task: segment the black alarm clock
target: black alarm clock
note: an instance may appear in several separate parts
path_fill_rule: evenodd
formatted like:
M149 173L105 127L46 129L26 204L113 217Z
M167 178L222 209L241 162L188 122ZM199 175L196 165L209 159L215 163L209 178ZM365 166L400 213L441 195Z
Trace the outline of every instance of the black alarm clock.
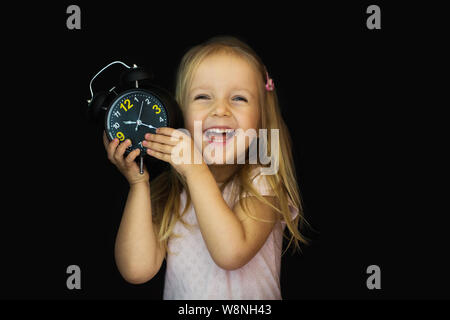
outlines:
M104 129L109 140L111 141L116 138L121 142L130 139L132 143L126 150L125 155L138 148L142 151L139 158L140 164L140 172L143 173L143 160L146 155L146 149L142 144L146 133L155 133L155 130L160 127L182 127L182 120L180 108L169 92L151 82L153 76L149 73L135 65L131 67L120 61L114 61L99 71L92 79L90 83L91 98L88 102L88 118L98 123L103 119ZM92 89L92 82L98 75L113 64L120 64L124 66L128 69L121 75L119 84L106 91L99 92L94 95Z
M147 132L155 133L156 128L169 126L168 116L168 112L165 106L155 93L144 89L130 89L117 96L112 102L107 112L105 119L105 130L110 141L117 137L121 143L126 139L130 139L132 143L127 149L127 153L137 148L141 148L141 153L145 153L145 149L142 145L143 138Z

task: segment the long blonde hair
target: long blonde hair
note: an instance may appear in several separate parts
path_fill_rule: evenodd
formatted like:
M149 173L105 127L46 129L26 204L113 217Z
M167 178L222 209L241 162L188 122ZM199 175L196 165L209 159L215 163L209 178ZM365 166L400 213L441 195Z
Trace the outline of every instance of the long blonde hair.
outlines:
M251 165L247 164L240 165L239 169L234 176L229 179L220 187L222 191L229 182L237 178L239 189L238 193L240 200L245 193L252 195L278 212L285 222L290 235L288 247L294 242L294 248L300 248L299 243L307 244L308 240L298 231L306 222L304 217L299 189L297 184L295 168L291 151L291 139L287 128L282 118L278 102L276 91L266 91L264 87L267 69L258 56L248 45L234 37L224 36L222 37L215 37L202 44L195 46L185 53L178 68L176 83L176 99L184 113L187 103L188 92L196 69L205 58L213 54L222 52L234 54L247 60L255 69L260 74L261 118L259 123L260 127L268 130L273 129L279 129L279 168L276 174L265 176L273 190L277 201L275 206L265 199L253 186L250 178ZM180 196L183 190L189 191L185 181L172 166L169 170L164 172L151 181L152 208L154 223L159 226L159 239L167 250L168 239L173 235L173 229L177 221L184 223L182 216L190 207L191 199L188 191L184 210L180 212L181 201ZM298 209L299 215L292 221L288 204L288 200ZM271 135L267 135L267 154L271 155ZM247 204L243 201L244 212L251 217Z

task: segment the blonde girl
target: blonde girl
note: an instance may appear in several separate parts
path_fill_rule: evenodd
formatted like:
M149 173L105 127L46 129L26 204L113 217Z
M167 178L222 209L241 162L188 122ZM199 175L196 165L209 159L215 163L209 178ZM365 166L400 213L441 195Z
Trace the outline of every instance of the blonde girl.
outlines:
M136 284L147 282L158 272L165 258L167 263L163 299L281 299L280 280L280 266L283 234L287 225L290 243L297 247L306 240L299 231L299 227L304 221L291 151L291 143L287 128L281 116L273 81L269 76L265 66L255 52L245 43L233 37L216 37L189 50L182 59L177 75L176 98L182 110L186 130L165 127L157 130L156 134L147 134L143 143L149 155L171 164L170 169L151 180L146 168L142 176L134 160L140 154L137 149L124 158L124 152L131 142L114 140L110 144L104 136L105 147L110 160L126 178L130 185L129 193L116 239L115 256L117 266L125 281ZM244 137L245 144L238 149L237 140L243 132L261 129L278 130L278 147L272 150L271 134L267 135L267 154L275 155L279 165L273 174L262 174L262 170L269 165L249 161L249 147L253 140ZM174 161L174 149L184 151L192 161ZM201 126L201 139L193 139L196 124ZM237 163L238 157L243 155L247 161ZM214 150L207 153L201 150Z

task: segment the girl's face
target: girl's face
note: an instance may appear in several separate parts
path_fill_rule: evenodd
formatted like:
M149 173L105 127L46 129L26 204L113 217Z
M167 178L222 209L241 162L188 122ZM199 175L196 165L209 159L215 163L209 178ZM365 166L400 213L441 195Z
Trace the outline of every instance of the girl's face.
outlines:
M205 58L198 67L193 77L192 83L188 93L188 99L184 114L186 127L194 138L194 121L201 121L202 141L195 141L197 148L201 145L205 158L209 158L209 163L236 163L237 156L247 150L250 142L243 134L249 135L253 128L257 134L260 111L260 107L257 72L245 59L232 54L218 53ZM241 145L237 143L238 139L246 142ZM222 157L216 152L222 152Z

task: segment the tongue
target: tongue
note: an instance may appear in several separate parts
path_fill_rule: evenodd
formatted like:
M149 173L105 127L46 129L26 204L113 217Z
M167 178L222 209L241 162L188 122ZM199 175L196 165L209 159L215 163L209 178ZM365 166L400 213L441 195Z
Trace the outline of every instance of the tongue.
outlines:
M216 140L220 140L225 141L226 139L226 133L214 133L211 135L211 139L212 141Z

